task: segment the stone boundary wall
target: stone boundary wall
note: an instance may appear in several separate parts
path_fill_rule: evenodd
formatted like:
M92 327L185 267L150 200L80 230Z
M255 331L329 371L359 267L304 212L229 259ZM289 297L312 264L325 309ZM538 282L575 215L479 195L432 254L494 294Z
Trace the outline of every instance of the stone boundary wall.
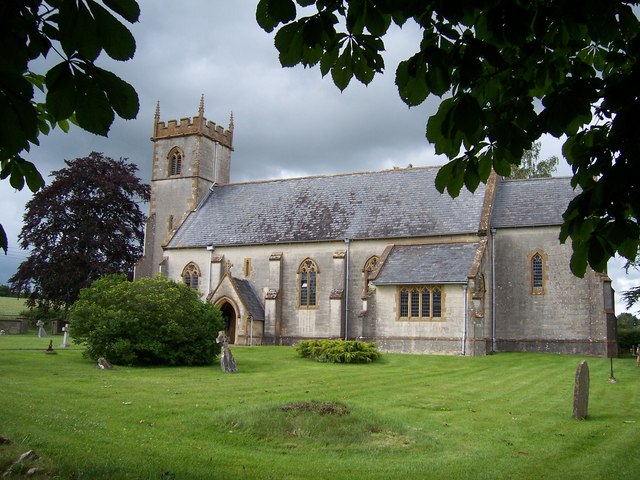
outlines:
M0 315L0 330L4 330L6 334L24 334L27 332L28 318L5 315Z

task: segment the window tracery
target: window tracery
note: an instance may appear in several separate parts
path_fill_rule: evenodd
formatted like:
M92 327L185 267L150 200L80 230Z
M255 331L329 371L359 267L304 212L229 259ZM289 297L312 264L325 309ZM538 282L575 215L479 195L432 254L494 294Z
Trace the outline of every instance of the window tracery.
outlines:
M398 304L399 320L405 320L418 321L441 320L443 313L443 291L441 286L435 285L404 287L400 288L398 298Z
M308 257L300 265L298 270L299 284L299 306L302 308L311 308L317 306L317 292L318 268L316 262Z
M188 263L183 270L182 275L183 282L191 289L197 290L199 286L199 280L201 275L198 266L193 262Z
M182 171L183 158L183 154L181 150L177 147L172 149L169 155L169 168L168 168L170 176L174 176L181 175Z

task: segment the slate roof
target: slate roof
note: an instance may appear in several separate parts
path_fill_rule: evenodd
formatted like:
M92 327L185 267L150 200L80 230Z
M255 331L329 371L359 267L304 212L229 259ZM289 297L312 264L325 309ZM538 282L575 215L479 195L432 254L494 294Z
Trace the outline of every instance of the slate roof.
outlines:
M406 246L394 246L373 283L377 285L406 284L455 283L467 283L467 276L478 248L478 243L459 243L455 244L416 245Z
M233 277L233 281L243 304L246 306L254 320L265 320L264 307L257 295L250 282L246 280Z
M474 195L464 189L456 200L435 190L434 182L438 167L426 167L328 176L309 177L214 186L210 194L185 221L168 244L168 248L216 246L355 239L416 237L478 232L485 191L485 184L480 185Z
M563 224L562 215L569 203L578 194L571 188L569 177L552 177L523 180L504 180L498 183L494 205L491 226L495 228L505 228L531 226L547 226Z

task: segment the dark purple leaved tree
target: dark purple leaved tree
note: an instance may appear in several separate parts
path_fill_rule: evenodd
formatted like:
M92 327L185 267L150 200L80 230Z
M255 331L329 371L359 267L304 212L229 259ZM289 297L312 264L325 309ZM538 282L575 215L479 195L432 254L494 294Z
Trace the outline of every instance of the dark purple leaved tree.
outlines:
M106 274L117 273L131 274L136 261L142 253L143 230L145 217L139 205L149 200L150 188L136 176L137 166L124 159L115 160L93 151L88 157L65 161L67 167L51 173L55 180L35 194L25 207L24 224L19 237L21 247L31 252L10 280L13 290L31 292L28 305L46 308L67 308L75 301L81 288L89 287L92 281Z

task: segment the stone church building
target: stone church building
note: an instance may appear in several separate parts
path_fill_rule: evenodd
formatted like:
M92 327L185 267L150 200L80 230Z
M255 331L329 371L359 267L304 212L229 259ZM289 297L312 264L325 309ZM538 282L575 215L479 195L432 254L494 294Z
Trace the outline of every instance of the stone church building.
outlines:
M569 268L571 247L558 241L562 212L574 194L567 177L509 181L493 176L473 194L465 190L455 200L435 190L434 181L438 168L428 167L236 183L230 182L233 141L233 116L227 129L205 119L202 101L198 116L163 122L157 109L153 131L152 190L144 253L136 268L136 278L159 273L199 291L203 298L222 309L231 344L286 345L308 338L345 338L376 342L382 351L474 355L506 351L530 351L614 355L617 349L612 285L608 276L589 270L583 279L574 277Z

